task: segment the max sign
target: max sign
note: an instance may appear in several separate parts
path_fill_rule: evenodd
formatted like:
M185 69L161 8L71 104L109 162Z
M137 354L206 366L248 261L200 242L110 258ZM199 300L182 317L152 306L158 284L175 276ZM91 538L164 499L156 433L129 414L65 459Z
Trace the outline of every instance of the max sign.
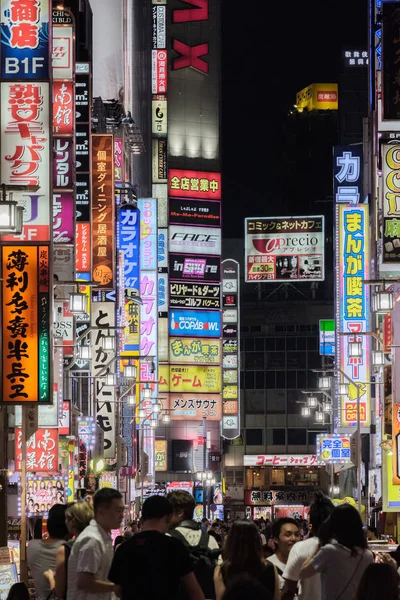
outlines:
M190 67L204 74L208 74L209 70L209 64L203 58L208 55L209 49L209 43L205 43L190 45L190 40L184 39L182 40L173 38L172 43L172 48L177 54L172 63L172 70L177 70ZM208 4L209 0L184 0L192 8L176 9L172 11L172 22L175 24L202 21L207 21L209 16L208 9ZM187 27L182 30L187 32Z

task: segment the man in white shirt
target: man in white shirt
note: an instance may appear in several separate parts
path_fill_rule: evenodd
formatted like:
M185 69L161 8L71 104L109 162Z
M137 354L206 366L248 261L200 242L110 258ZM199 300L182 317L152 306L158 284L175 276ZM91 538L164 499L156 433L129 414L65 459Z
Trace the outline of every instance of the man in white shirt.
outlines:
M321 600L322 595L321 590L321 581L319 573L305 580L300 580L300 571L304 563L317 552L319 545L318 532L323 522L329 517L333 510L334 506L330 499L320 492L316 492L313 502L310 507L309 518L309 523L311 531L309 538L296 544L291 551L283 575L285 581L282 593L282 600L293 600L299 585L298 596L299 600Z
M293 547L300 539L300 533L298 525L294 519L290 518L279 518L273 524L271 533L275 546L275 554L274 554L266 559L275 566L278 572L280 590L282 590L284 583L283 574L291 551Z
M68 575L67 600L111 600L113 592L117 592L117 586L107 580L114 554L111 535L111 531L119 528L122 522L124 514L124 505L121 493L113 488L104 488L97 491L93 498L94 518L74 542L68 562Z

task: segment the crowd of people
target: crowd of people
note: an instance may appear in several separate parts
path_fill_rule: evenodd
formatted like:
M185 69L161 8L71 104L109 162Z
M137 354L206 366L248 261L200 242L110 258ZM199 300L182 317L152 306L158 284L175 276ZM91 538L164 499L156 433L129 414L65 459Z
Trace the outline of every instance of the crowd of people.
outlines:
M399 600L397 563L387 554L374 555L368 548L368 542L359 513L351 505L334 506L328 498L318 491L310 508L308 522L285 518L274 520L239 520L231 523L203 521L199 523L193 520L195 500L187 491L177 490L165 497L153 496L144 501L140 522L130 523L123 535L112 541L111 531L121 528L124 516L124 503L119 491L107 487L95 493L92 506L84 501L52 507L49 513L47 539L29 541L27 558L34 582L38 600L112 600L116 597L126 600L374 600L381 597L388 600ZM27 600L27 588L22 584L16 584L10 591L9 600Z

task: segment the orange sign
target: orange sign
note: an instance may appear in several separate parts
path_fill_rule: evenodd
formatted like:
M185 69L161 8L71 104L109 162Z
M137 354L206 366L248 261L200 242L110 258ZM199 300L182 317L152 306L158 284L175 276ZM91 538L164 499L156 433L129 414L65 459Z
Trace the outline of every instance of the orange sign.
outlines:
M238 412L238 401L236 400L227 400L223 401L223 414L228 415L237 414Z
M392 482L395 486L400 484L400 463L399 459L400 445L400 404L393 404L392 430L393 450L393 475ZM390 473L388 477L390 480Z
M50 402L50 376L49 372L50 356L50 309L49 286L49 246L5 246L1 247L2 289L2 346L3 350L2 363L2 388L1 401L16 404L27 402Z
M98 283L100 289L111 289L115 288L114 259L114 248L115 244L114 233L114 151L113 136L108 134L97 134L92 136L92 258L92 279Z

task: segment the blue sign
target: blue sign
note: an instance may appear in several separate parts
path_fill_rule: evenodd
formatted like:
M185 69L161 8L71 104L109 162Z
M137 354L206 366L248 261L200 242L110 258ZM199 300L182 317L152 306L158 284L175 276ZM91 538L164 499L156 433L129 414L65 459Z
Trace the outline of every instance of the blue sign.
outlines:
M362 147L350 146L336 146L334 149L334 200L337 203L350 204L356 205L362 203L363 171L363 156Z
M173 336L177 335L181 336L196 337L221 337L221 313L217 311L170 310L169 315L169 334Z
M47 0L38 0L27 2L22 2L14 0L1 0L1 77L5 80L48 80L50 76L49 71L50 41L50 30L49 23L51 2Z
M134 208L120 208L118 216L117 248L124 253L124 288L137 290L139 296L139 266L140 260L139 256L140 238L140 214L138 210Z

